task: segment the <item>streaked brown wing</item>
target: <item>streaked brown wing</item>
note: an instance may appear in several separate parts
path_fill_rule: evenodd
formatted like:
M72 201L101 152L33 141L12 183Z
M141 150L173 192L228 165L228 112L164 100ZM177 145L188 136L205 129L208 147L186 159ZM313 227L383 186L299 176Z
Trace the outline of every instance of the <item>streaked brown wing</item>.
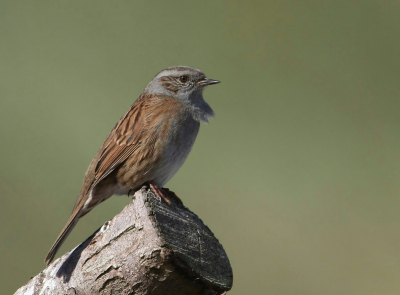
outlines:
M93 188L108 175L118 166L124 162L138 147L140 143L140 139L144 131L143 120L144 119L141 115L143 108L146 108L146 101L148 97L142 95L119 121L107 137L99 151L90 164L86 173L80 195L75 204L74 209L83 201L91 190Z
M134 104L126 114L122 117L113 130L108 136L99 152L100 156L95 168L93 181L87 192L88 192L98 183L113 171L118 166L124 162L138 147L141 141L140 139L145 129L145 123L141 114L146 107L145 103L148 98L141 96Z
M75 207L85 200L89 192L103 179L126 161L133 153L138 152L137 158L135 162L140 163L145 157L154 152L154 148L160 133L167 132L173 117L171 113L176 113L184 109L179 102L173 98L151 95L142 95L119 121L110 133L95 157L92 161L86 173L80 196L76 202ZM143 145L147 146L145 150L136 151Z

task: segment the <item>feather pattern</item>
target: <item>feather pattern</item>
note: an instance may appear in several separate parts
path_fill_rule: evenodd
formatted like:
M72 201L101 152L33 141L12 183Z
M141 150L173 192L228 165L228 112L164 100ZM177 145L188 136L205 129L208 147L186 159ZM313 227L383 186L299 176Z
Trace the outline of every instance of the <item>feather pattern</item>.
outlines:
M87 169L80 194L76 201L70 218L53 245L45 259L46 263L50 263L59 248L78 221L82 217L97 205L115 194L128 194L130 190L135 190L150 182L161 188L180 168L191 150L199 130L200 121L207 121L207 118L213 116L213 111L203 99L202 94L203 87L208 84L214 84L218 81L205 78L204 74L199 70L187 67L173 67L159 73L146 88L143 93L122 117L109 134Z

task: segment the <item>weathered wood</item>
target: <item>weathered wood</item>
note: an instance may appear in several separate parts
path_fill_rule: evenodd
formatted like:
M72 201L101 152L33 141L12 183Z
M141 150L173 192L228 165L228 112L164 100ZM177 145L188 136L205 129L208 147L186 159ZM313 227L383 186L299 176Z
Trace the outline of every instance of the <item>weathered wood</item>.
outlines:
M221 294L230 289L232 285L232 270L227 256L222 246L210 231L197 216L182 205L174 202L170 205L161 200L150 190L143 188L135 194L132 202L126 206L122 212L106 223L96 232L84 242L73 250L55 261L15 293L16 295L39 294L105 294L156 295L203 294L212 295Z

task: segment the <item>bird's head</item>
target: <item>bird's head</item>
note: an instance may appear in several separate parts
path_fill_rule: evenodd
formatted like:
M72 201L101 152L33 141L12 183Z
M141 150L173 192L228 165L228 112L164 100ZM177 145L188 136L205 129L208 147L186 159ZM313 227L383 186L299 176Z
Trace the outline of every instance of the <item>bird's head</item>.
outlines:
M194 117L197 120L207 122L207 118L213 116L214 114L211 108L204 100L202 94L204 88L209 85L221 83L219 81L207 78L205 74L201 70L185 66L174 66L166 69L158 73L147 86L145 90L148 94L169 96L177 99L183 103L191 109Z
M201 70L185 66L177 66L168 68L158 73L148 85L145 90L151 94L159 94L171 96L182 99L184 99L193 94L201 93L205 86L220 83L219 81L207 78Z

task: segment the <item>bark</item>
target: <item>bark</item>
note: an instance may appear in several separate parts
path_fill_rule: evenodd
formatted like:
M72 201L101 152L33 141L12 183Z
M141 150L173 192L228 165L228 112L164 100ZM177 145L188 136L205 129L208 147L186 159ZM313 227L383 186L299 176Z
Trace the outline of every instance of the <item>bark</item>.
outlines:
M131 203L126 206L122 212L106 223L83 243L51 264L17 291L15 294L111 294L160 295L183 294L187 295L198 294L214 295L223 293L232 287L232 270L227 256L222 246L210 231L197 216L181 204L174 202L170 205L160 199L150 190L143 188L135 194Z

